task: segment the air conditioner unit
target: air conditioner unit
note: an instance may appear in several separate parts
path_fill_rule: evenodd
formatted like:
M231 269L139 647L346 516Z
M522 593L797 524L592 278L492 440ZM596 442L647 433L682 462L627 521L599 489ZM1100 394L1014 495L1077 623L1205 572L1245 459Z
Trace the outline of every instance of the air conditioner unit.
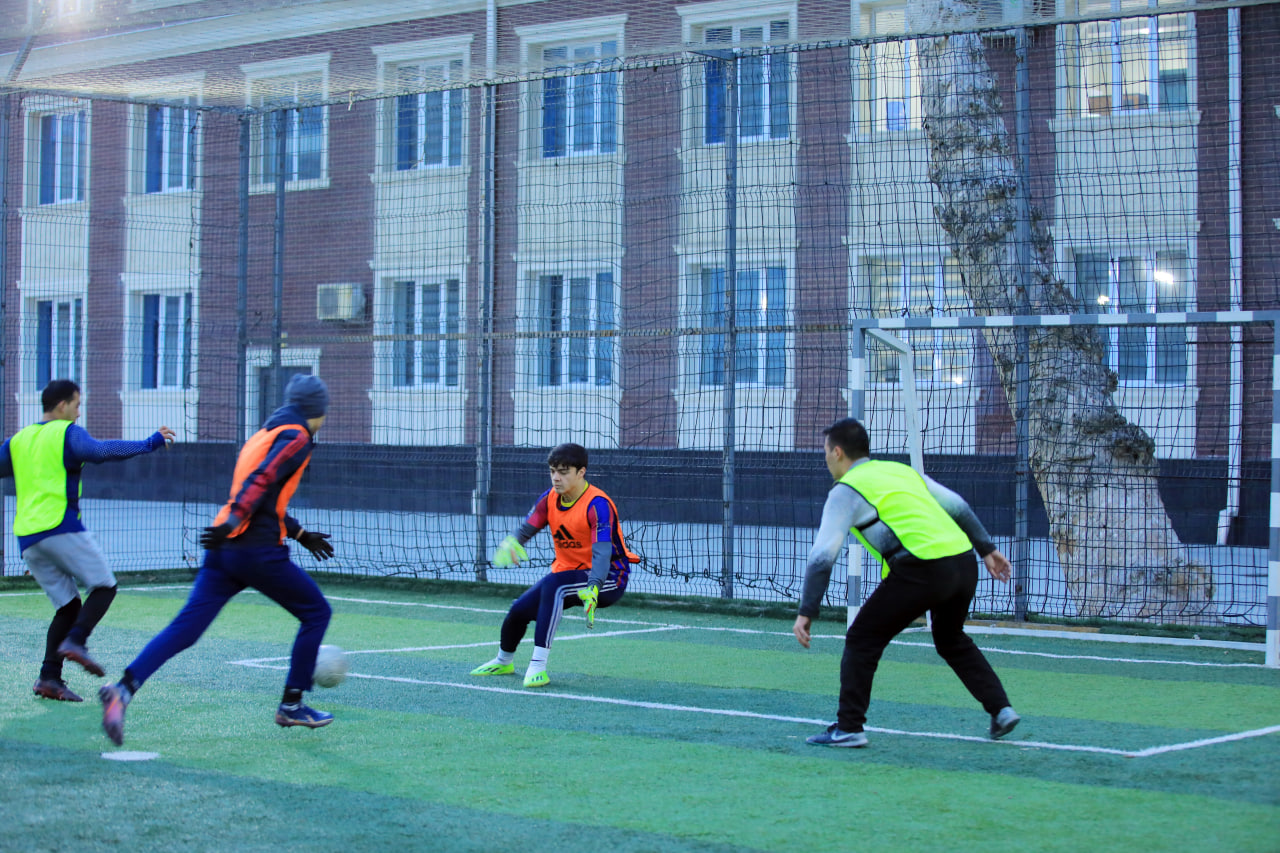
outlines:
M327 321L358 321L364 319L365 301L362 286L357 283L339 283L335 284L319 284L317 291L317 319Z

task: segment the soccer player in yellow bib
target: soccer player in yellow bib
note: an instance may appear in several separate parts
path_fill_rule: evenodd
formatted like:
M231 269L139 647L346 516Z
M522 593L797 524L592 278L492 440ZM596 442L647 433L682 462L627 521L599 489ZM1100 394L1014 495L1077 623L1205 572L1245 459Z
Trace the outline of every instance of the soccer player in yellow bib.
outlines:
M25 427L0 447L0 477L14 477L17 505L13 528L26 566L56 609L47 632L45 657L33 691L36 696L62 701L84 701L62 681L63 661L71 660L98 677L105 671L87 652L88 637L107 612L118 590L115 578L93 536L82 523L79 503L83 465L125 459L164 448L176 438L173 430L164 425L146 439L98 441L75 422L80 415L81 396L79 387L71 380L59 379L49 382L41 394L43 417L39 422ZM82 605L77 584L88 590Z
M970 507L959 495L902 463L869 459L869 438L861 422L849 417L825 429L825 461L835 483L828 495L816 539L809 553L802 597L793 631L801 646L810 647L810 628L829 583L831 569L851 532L882 566L882 581L860 609L847 633L840 673L841 684L837 720L825 731L806 739L811 744L835 747L864 747L867 743L864 727L873 678L884 649L894 637L927 611L932 611L932 638L937 651L991 716L990 735L994 740L1010 733L1019 720L997 675L963 628L977 584L976 549L990 574L1002 582L1009 581L1011 565L994 544Z
M510 608L501 628L499 655L471 671L471 675L482 676L512 674L514 654L531 621L536 621L535 646L523 683L525 687L542 687L551 683L546 668L550 647L564 609L581 605L585 608L589 627L593 626L595 610L615 604L625 592L630 565L641 560L627 549L614 503L601 489L586 482L588 452L580 444L566 443L553 448L548 457L552 487L540 496L519 528L505 539L491 560L496 567L508 567L528 558L523 545L546 526L552 529L555 553L550 572L519 597Z

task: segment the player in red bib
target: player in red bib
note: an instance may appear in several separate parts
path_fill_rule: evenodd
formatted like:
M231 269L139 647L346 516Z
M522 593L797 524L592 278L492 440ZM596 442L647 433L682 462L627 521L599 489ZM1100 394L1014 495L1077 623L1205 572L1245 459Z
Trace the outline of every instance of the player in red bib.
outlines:
M519 597L510 608L501 628L499 656L470 672L477 676L512 674L514 654L530 622L536 622L534 651L523 681L525 687L545 687L550 681L546 668L549 649L565 607L584 606L589 627L593 627L595 610L615 604L624 593L631 564L639 562L641 558L628 550L622 534L616 507L604 491L586 482L587 450L578 444L566 443L553 448L548 457L552 487L541 495L517 531L506 537L491 560L497 567L509 567L528 557L523 545L542 529L550 526L554 540L555 557L550 572Z

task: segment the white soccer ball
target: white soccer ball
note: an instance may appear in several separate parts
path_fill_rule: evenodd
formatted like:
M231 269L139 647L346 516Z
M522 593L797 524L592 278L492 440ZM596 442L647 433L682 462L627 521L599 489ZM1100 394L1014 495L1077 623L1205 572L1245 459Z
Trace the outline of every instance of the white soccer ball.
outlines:
M321 645L318 651L313 678L316 685L326 688L336 687L344 681L349 668L349 662L343 650L335 645Z

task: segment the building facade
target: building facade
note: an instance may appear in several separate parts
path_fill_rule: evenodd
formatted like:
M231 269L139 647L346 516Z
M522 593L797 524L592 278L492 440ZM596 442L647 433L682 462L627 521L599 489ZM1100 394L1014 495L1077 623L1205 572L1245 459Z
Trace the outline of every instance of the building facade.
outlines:
M874 395L867 419L876 437L902 432L901 361L874 347L856 378L847 318L974 314L957 261L936 216L915 29L904 2L613 2L281 3L144 0L21 0L5 3L10 71L6 229L6 430L37 417L39 389L53 376L77 378L85 389L85 418L94 434L141 437L163 422L203 441L231 441L261 422L284 370L323 375L335 398L327 439L362 445L474 446L487 419L495 445L542 447L570 436L591 448L722 450L731 393L735 447L787 453L821 447L820 429L847 411L855 386ZM1050 225L1056 269L1088 312L1142 313L1277 307L1277 239L1280 14L1271 6L1203 10L1145 0L1060 0L1034 10L1028 36L1030 196ZM1154 437L1160 459L1225 458L1234 440L1248 460L1270 456L1267 330L1249 327L1234 351L1229 330L1145 326L1103 332L1120 410ZM965 330L910 331L930 454L1009 454L1012 431L1008 405L980 336ZM1008 127L1014 126L1016 41L1000 24L1021 22L1022 4L981 3L987 59L999 79ZM729 362L723 330L731 316L739 331ZM480 333L492 322L492 361Z

